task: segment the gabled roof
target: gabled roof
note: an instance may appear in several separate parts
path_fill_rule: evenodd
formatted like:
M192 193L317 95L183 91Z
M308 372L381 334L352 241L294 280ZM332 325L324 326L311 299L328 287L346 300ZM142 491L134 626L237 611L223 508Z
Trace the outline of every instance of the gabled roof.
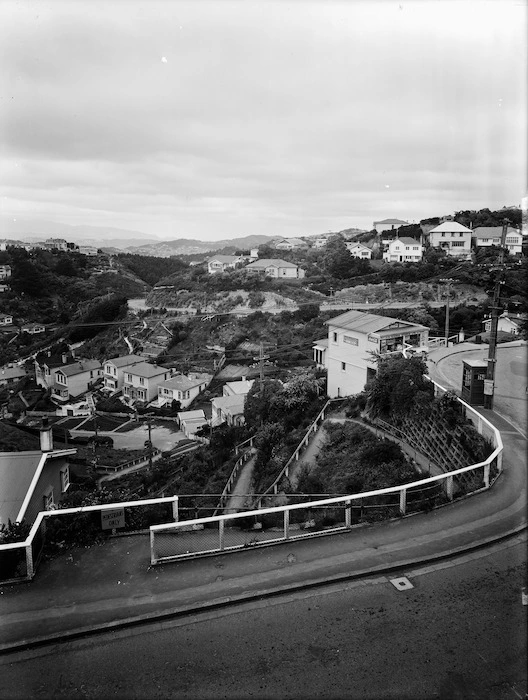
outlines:
M77 362L73 363L57 368L56 372L60 372L66 376L73 376L97 369L101 369L102 365L98 360L82 360Z
M197 420L206 420L204 411L200 409L200 410L185 411L177 413L177 417L180 421Z
M167 388L185 391L201 385L205 383L207 384L212 380L212 375L205 373L188 376L182 375L176 376L162 383L158 388Z
M211 257L208 262L211 263L209 262L217 261L223 263L231 263L238 262L242 259L241 258L240 256L224 255L218 255Z
M128 373L137 376L145 378L152 378L171 371L169 369L148 363L143 361L133 365L128 371Z
M473 229L472 234L473 237L477 237L496 238L500 240L502 236L502 226L480 226ZM520 231L512 227L508 227L507 231L507 235L516 234L520 236L522 235Z
M260 259L246 266L247 268L252 269L265 269L272 266L276 267L291 268L297 268L297 265L285 261L281 259Z
M413 328L426 330L426 327L419 324L408 322L390 317L385 317L352 310L326 321L327 326L336 326L340 328L365 334L372 333L399 327L406 328Z
M444 232L467 232L471 233L471 229L468 228L457 222L453 221L446 221L439 225L429 231L429 233Z
M400 240L403 244L408 245L420 245L420 241L416 239L409 237L401 237L395 240Z
M27 372L21 367L16 366L14 367L5 367L0 370L0 380L12 379L21 378L26 376Z
M395 218L391 218L383 220L374 222L374 225L385 224L393 224L408 225L408 222Z
M244 395L248 394L250 390L253 385L255 380L242 380L238 381L226 382L226 386L232 391L233 395Z
M211 400L214 407L221 409L224 413L228 413L231 415L235 415L243 413L245 401L245 395L234 394L236 395L216 397Z
M137 355L131 354L122 357L118 357L105 360L105 364L107 363L111 363L117 368L129 366L136 364L140 362L144 362L144 358Z

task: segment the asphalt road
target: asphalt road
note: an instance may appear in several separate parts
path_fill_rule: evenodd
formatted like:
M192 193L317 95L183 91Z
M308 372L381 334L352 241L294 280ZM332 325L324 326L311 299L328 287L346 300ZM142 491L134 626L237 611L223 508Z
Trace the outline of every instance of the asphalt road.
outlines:
M173 622L63 644L0 658L0 698L13 698L306 698L392 699L491 700L526 698L526 606L522 605L521 588L526 585L526 535L499 546L420 570L402 572L415 587L399 592L385 577L320 589Z

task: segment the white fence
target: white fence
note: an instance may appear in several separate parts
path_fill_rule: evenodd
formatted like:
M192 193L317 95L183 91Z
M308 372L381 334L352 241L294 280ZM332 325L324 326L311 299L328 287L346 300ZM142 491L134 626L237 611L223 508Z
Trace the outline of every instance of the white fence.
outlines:
M77 515L106 511L120 511L126 509L135 509L164 504L172 505L170 511L162 515L168 519L171 515L173 521L178 521L178 496L167 497L72 508L67 508L40 512L37 517L25 541L0 545L0 582L4 583L30 580L34 577L45 542L47 522L52 518L65 518ZM146 517L150 517L150 524L154 519L159 519L159 515L151 513Z
M380 520L428 510L438 505L490 488L501 473L503 445L499 431L483 416L458 398L467 418L475 425L478 432L491 441L494 448L489 457L482 462L402 485L378 490L271 508L256 509L248 512L215 516L169 524L154 525L150 527L151 563L155 564L259 546L271 545L286 541L350 530L357 522ZM445 389L433 382L436 396L445 393ZM310 428L301 445L310 434Z

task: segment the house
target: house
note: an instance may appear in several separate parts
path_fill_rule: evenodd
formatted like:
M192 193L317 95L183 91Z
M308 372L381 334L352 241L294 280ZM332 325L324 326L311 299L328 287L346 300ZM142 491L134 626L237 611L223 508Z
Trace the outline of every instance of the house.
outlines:
M306 242L298 238L283 238L273 243L273 248L280 250L294 250L305 249L309 246Z
M223 397L229 396L240 395L246 396L249 392L253 385L255 380L249 380L243 379L239 381L226 382L223 387Z
M421 262L423 255L423 247L420 241L409 237L401 237L390 241L388 245L388 250L383 253L383 259L387 262Z
M311 247L318 249L322 248L326 246L328 242L328 236L318 236L320 237L316 237L313 241L313 246Z
M5 280L11 277L12 271L11 266L6 264L2 264L1 266L0 264L0 280Z
M313 345L314 361L319 362L323 359L327 374L327 394L331 398L351 395L362 392L366 384L376 374L376 363L373 354L399 353L406 348L413 347L418 349L427 347L429 329L422 325L393 318L355 311L349 311L327 321L328 331L327 345L323 345L319 340Z
M97 360L80 360L52 370L53 376L53 384L51 388L51 398L60 401L65 402L72 398L80 396L90 390L102 375L102 364Z
M453 221L446 221L429 231L429 245L433 248L438 248L445 251L447 255L465 260L471 258L471 244L472 230L457 222Z
M76 454L76 449L54 450L51 428L44 425L41 434L41 450L14 452L0 452L0 524L7 525L9 520L14 523L24 520L31 525L40 511L54 509L69 488L69 457Z
M45 242L45 246L52 249L57 249L63 251L67 251L69 247L68 243L65 239L57 238L48 238Z
M133 354L125 356L109 359L104 362L103 369L103 389L112 392L120 391L123 387L124 375L126 368L131 367L141 362L144 362L144 358Z
M233 394L233 395L211 398L212 410L212 426L220 425L225 422L231 426L239 426L243 425L245 421L244 416L244 410L246 395L240 394Z
M528 318L528 314L509 314L506 310L498 317L497 331L508 333L514 335L518 335L521 333L523 324ZM482 322L483 326L483 332L489 333L491 331L492 317L484 319Z
M0 326L8 326L13 324L13 316L9 314L0 314Z
M21 331L32 335L44 333L46 329L44 325L39 323L26 323L21 326Z
M98 249L94 246L80 245L78 248L78 252L84 255L92 257L97 257L98 253Z
M212 274L224 272L229 269L234 269L236 265L244 260L243 256L221 255L217 255L210 258L208 262L208 270L209 274Z
M171 376L171 370L152 364L143 361L132 366L127 367L124 372L123 393L125 400L129 403L139 402L148 403L155 399L158 394L158 387L162 382L167 381Z
M213 375L205 373L190 373L187 375L177 375L162 383L158 386L157 407L162 407L175 401L180 402L182 408L186 408L210 383Z
M303 278L305 274L304 270L303 270L296 265L280 259L260 259L247 265L244 269L251 273L255 273L274 278Z
M326 369L326 355L328 347L328 338L318 340L313 343L313 359L318 369Z
M0 369L0 387L16 383L28 374L22 367L16 366L11 367L7 366Z
M500 246L502 238L502 226L487 227L481 226L472 230L472 239L476 248L495 246ZM510 255L522 255L522 233L513 227L508 227L505 242L505 246Z
M353 257L361 259L370 260L372 256L372 249L358 242L346 242L345 245Z
M203 410L196 410L192 411L177 412L177 416L180 426L181 431L190 439L194 439L197 431L209 424Z
M9 286L8 284L0 283L0 293L4 293L8 291L9 290Z
M375 229L377 233L381 233L388 230L395 230L402 226L406 226L410 224L406 221L395 218L389 218L387 219L373 222L373 229Z

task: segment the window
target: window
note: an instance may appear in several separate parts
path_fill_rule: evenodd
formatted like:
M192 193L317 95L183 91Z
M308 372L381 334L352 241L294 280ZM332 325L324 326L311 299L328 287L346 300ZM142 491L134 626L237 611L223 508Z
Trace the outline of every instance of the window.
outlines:
M61 493L65 493L66 492L70 484L69 472L69 468L70 467L66 466L60 470Z
M419 250L419 247L417 246L413 246L413 250L415 251Z
M464 241L453 241L452 243L452 247L464 247Z
M463 237L463 232L459 232L459 237Z
M126 381L130 383L132 383L132 375L130 373L126 373L125 378Z
M358 346L359 342L358 339L350 336L345 335L344 338L343 337L345 343L350 344L356 346Z
M144 386L145 384L145 379L141 377L140 376L139 382L141 386Z
M338 336L337 332L333 332L332 337L333 335L333 342L336 343L338 342Z
M373 343L378 344L378 342L379 338L371 334L369 334L368 337L368 341Z
M53 510L55 506L54 500L53 489L52 487L49 487L47 491L44 493L43 500L44 510Z
M441 232L441 237L445 237L445 232Z
M345 362L341 362L341 369L343 372L346 371L346 364Z

